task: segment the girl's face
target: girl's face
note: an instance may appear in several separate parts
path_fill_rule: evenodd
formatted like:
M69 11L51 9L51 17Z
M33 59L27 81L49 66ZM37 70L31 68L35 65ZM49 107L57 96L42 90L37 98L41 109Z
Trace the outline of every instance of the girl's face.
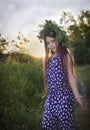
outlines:
M57 53L57 49L58 43L55 38L54 38L47 36L46 39L46 43L47 49L50 51L48 52Z

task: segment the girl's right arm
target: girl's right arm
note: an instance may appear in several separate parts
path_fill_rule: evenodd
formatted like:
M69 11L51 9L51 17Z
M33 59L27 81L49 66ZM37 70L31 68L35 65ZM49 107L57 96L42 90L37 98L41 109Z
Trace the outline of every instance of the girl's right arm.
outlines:
M43 60L43 69L44 81L44 94L42 98L46 97L47 93L47 89L46 82L46 62L44 57Z

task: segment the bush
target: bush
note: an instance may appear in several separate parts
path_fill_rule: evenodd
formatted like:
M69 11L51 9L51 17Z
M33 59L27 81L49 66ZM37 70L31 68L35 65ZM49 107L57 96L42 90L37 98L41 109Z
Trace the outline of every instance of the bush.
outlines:
M35 129L37 130L37 126L40 127L39 130L41 129L41 123L40 125L42 115L43 105L43 101L41 98L42 93L43 89L43 81L42 70L41 59L40 62L37 60L35 60L33 59L32 63L26 63L22 64L18 62L10 60L6 61L6 63L0 65L0 88L1 86L0 93L0 126L2 130L28 130L30 129L35 130Z

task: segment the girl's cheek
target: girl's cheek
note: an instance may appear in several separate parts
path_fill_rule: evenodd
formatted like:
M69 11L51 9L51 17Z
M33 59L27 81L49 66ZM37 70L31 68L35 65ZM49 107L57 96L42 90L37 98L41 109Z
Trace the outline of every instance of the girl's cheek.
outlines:
M55 47L57 43L55 42L53 44Z

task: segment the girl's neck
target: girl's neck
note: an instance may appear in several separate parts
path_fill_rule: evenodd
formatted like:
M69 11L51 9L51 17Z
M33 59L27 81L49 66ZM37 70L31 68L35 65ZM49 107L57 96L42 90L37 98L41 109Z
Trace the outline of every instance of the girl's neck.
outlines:
M55 53L50 56L52 58L58 55L58 53Z

